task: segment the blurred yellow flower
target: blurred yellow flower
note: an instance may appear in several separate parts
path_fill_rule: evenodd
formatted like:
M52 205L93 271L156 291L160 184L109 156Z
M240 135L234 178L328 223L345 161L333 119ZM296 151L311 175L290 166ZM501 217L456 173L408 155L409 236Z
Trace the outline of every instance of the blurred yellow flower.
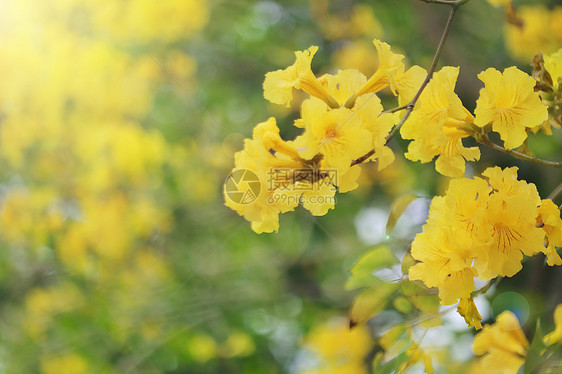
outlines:
M298 373L301 374L325 374L368 373L367 367L365 363L366 356L369 352L373 344L372 339L366 326L357 326L352 329L349 328L347 320L343 319L331 320L324 324L315 327L306 337L303 346L313 353L317 359L317 364L312 368L306 369Z
M89 369L87 361L80 355L73 353L66 354L55 356L48 356L41 358L41 374L84 374L93 373L92 369Z
M520 326L517 318L511 311L504 311L497 317L496 322L492 325L485 325L482 331L476 335L473 344L474 353L479 356L484 355L480 360L481 366L486 373L495 374L515 374L524 363L529 343Z
M521 61L527 63L537 53L541 51L545 54L549 54L559 49L562 44L562 7L557 6L550 10L542 5L526 5L517 8L517 16L522 20L522 25L506 24L505 29L505 36L507 48L511 55Z

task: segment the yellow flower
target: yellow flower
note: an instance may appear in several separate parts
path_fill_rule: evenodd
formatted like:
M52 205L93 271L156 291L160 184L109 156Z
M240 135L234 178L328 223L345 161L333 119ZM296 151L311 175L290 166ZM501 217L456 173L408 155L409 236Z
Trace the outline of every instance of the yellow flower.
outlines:
M556 52L549 55L544 55L544 66L547 71L551 77L553 84L554 91L558 91L559 87L562 87L562 81L559 80L562 78L562 48Z
M375 93L390 85L391 79L394 74L399 68L403 66L403 55L391 52L391 48L388 44L376 39L372 41L377 50L379 58L379 65L376 71L362 87L348 99L345 105L347 107L353 107L358 97L367 93Z
M473 349L476 355L485 355L480 360L482 368L489 374L515 374L524 363L529 343L523 332L515 315L509 311L504 311L497 317L495 325L485 325L482 331L476 335L473 344Z
M468 236L458 233L453 230L442 230L428 224L424 228L423 232L417 235L412 245L411 255L420 262L409 269L409 279L414 280L422 280L427 287L438 287L440 296L442 305L449 305L454 303L460 298L468 299L474 288L474 277L478 275L476 271L471 265L474 256L473 251L473 243Z
M296 58L295 63L284 70L279 70L267 73L263 84L264 92L264 97L271 102L289 107L293 97L293 88L302 90L312 96L322 99L330 106L336 108L340 105L330 96L311 70L311 62L314 55L318 51L318 46L311 46L308 50L295 52Z
M482 328L481 322L482 318L478 311L473 299L471 298L462 298L459 302L457 309L457 311L465 320L468 326L474 326L478 330Z
M551 332L544 337L544 342L549 345L557 343L562 342L562 304L559 304L556 308L554 314L555 330Z
M298 156L296 149L279 137L279 130L273 117L267 121L259 124L254 128L253 139L246 139L244 149L235 154L235 167L224 185L225 205L236 211L252 224L252 229L257 233L277 231L279 226L278 219L279 214L293 210L298 205L300 193L291 188L287 188L295 182L291 179L280 181L284 183L272 183L278 180L273 178L279 170L290 175L290 170L303 166L290 156Z
M438 287L442 305L453 304L461 297L458 312L465 317L468 324L478 327L477 312L470 299L474 286L474 276L484 281L499 276L512 276L520 270L523 254L530 256L545 250L544 245L545 230L537 227L540 199L535 186L524 181L517 180L517 168L505 168L493 167L484 171L483 178L465 179L455 179L451 181L445 196L434 198L431 203L428 220L421 233L416 236L412 244L411 255L419 262L410 268L409 273L410 280L422 280L427 287ZM558 221L545 213L545 222L554 226L559 225ZM545 224L546 231L551 227ZM559 214L555 217L560 220Z
M504 142L505 148L512 149L521 146L527 137L526 129L538 126L548 119L548 110L542 103L538 93L534 93L535 80L515 67L511 67L504 70L503 74L494 68L490 68L479 74L478 78L485 83L485 87L481 89L475 112L476 117L473 123L482 128L491 123L493 130L499 133L501 138Z
M538 227L542 228L546 237L546 246L543 250L547 257L547 264L551 266L558 265L562 265L562 259L556 250L556 247L562 247L562 220L560 216L560 211L557 206L549 199L544 199L538 209L539 213L536 223Z
M427 71L422 67L415 65L413 66L405 72L404 64L397 69L390 82L391 88L394 94L398 96L399 106L407 104L412 100L424 81L427 75Z
M488 178L488 182L494 191L489 198L487 206L487 220L490 227L490 241L487 252L487 257L476 259L475 266L478 270L480 279L484 280L493 278L499 275L510 277L517 273L522 268L521 261L524 254L531 256L543 250L544 232L536 226L536 220L540 198L534 184L529 184L524 181L517 181L517 168L513 167L502 170L497 166L486 170L481 174Z
M365 154L371 149L372 141L372 135L367 129L363 127L360 118L349 109L343 108L328 110L326 106L316 100L311 100L303 105L303 120L305 124L305 132L295 140L301 157L305 159L310 160L318 154L322 154L328 168L336 168L339 173L345 173L351 167L351 161Z
M473 118L454 92L454 86L460 69L452 67L445 67L440 71L435 73L431 81L421 95L416 107L401 129L401 134L404 139L414 139L408 146L408 151L404 156L413 161L429 162L437 155L436 170L444 175L452 177L462 177L465 169L465 160L479 160L481 151L476 147L465 148L462 143L462 138L469 136L462 128L464 124L472 122Z
M366 77L360 71L353 69L347 69L338 71L336 75L326 74L319 78L319 80L329 93L338 103L338 104L343 106L348 98L360 87L366 82Z

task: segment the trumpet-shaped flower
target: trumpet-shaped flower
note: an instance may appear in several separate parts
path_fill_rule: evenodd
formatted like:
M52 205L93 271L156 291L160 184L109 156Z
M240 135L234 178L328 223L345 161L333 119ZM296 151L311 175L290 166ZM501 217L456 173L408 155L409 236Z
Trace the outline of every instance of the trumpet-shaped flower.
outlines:
M392 77L397 70L403 67L403 62L404 56L400 54L392 53L390 45L379 40L376 39L372 41L377 50L379 58L379 65L377 70L359 90L357 96L372 92L376 93L389 85Z
M473 350L476 355L485 355L481 360L481 366L486 373L495 374L515 374L524 363L527 351L529 347L529 343L522 330L516 316L511 311L503 311L497 318L495 324L491 325L485 325L482 331L477 334L473 342Z
M312 96L320 98L333 107L338 107L337 103L328 93L325 88L318 80L311 69L311 62L314 55L318 51L318 46L311 46L308 50L295 52L296 60L294 64L283 70L279 70L267 73L263 84L264 92L264 97L271 102L289 107L293 97L293 88L302 90Z
M376 39L372 41L377 50L379 58L379 66L375 72L346 102L345 106L350 108L353 107L358 97L365 94L378 92L390 85L392 77L396 71L403 67L403 55L391 52L391 48L388 44Z
M535 80L515 67L511 67L504 70L503 74L496 69L490 68L479 74L478 78L485 83L485 87L481 89L475 112L474 124L482 128L491 123L493 130L499 133L501 138L504 142L505 148L511 149L521 146L527 137L527 128L533 128L538 126L548 119L547 108L542 103L538 93L534 92Z
M556 52L549 55L544 55L544 67L548 72L552 80L554 92L558 91L559 87L562 87L562 81L559 80L562 78L562 48Z
M461 177L464 173L466 160L472 161L480 159L480 150L476 147L465 148L462 143L462 138L470 136L461 127L466 124L472 122L473 117L468 111L454 92L454 88L459 70L458 68L445 67L440 71L435 73L431 81L421 95L416 107L401 129L402 138L414 140L409 144L408 151L405 156L412 161L430 162L437 155L436 170L444 175L452 177Z
M279 130L273 117L267 121L259 124L255 127L252 139L246 139L244 149L235 154L235 169L224 185L225 204L252 223L252 229L258 233L277 231L279 226L278 219L278 214L293 210L299 203L298 192L284 185L272 183L272 175L278 169L297 168L302 165L287 156L282 152L291 153L297 156L297 151L288 143L283 142L279 136ZM286 183L291 184L291 180Z
M560 216L560 211L556 205L549 199L543 199L539 209L539 214L537 218L537 227L541 227L546 237L545 243L546 247L542 250L547 257L547 264L551 266L558 265L562 265L562 259L556 250L556 247L562 247L562 220Z

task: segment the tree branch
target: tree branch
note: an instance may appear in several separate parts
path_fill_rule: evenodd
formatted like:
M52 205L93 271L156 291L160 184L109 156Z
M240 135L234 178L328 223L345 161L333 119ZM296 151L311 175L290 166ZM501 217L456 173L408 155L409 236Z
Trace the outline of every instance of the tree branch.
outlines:
M525 161L529 161L541 165L553 167L562 168L562 162L545 160L541 159L513 150L506 149L501 146L491 142L486 136L483 137L475 138L479 143L488 147L499 151L509 155L517 159Z

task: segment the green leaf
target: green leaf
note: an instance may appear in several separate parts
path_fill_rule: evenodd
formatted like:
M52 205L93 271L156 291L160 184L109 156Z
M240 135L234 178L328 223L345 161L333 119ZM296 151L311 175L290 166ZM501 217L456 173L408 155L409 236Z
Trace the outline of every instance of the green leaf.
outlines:
M543 363L543 359L542 355L545 351L546 345L544 342L544 334L542 331L540 324L540 320L537 320L537 324L534 337L532 342L527 352L526 359L523 369L523 373L526 374L538 373L541 371L539 369Z
M411 202L418 198L418 196L414 194L407 194L401 196L394 201L391 207L389 216L386 227L386 234L389 235L394 228L398 220L402 215Z
M373 372L379 374L391 374L396 372L400 366L407 362L410 356L405 352L399 355L391 360L385 363L376 362L377 366L375 366Z
M365 253L350 270L351 276L345 284L345 288L349 290L376 285L376 284L381 285L385 282L371 274L376 270L385 267L389 267L399 262L398 260L391 250L385 245L380 245Z
M402 296L397 296L393 301L393 305L396 310L402 313L406 314L411 312L413 308L412 304L411 303L406 297Z
M401 265L401 270L404 275L407 275L409 271L410 267L412 267L416 262L416 261L410 253L408 253L403 257Z
M404 280L401 283L402 292L415 307L422 312L429 315L438 313L440 304L439 296L419 282L415 281Z
M354 300L351 308L350 317L350 327L353 327L359 324L363 324L376 316L383 310L384 310L388 302L393 296L394 292L398 289L399 285L391 283L384 283L380 286L371 287L362 291Z

